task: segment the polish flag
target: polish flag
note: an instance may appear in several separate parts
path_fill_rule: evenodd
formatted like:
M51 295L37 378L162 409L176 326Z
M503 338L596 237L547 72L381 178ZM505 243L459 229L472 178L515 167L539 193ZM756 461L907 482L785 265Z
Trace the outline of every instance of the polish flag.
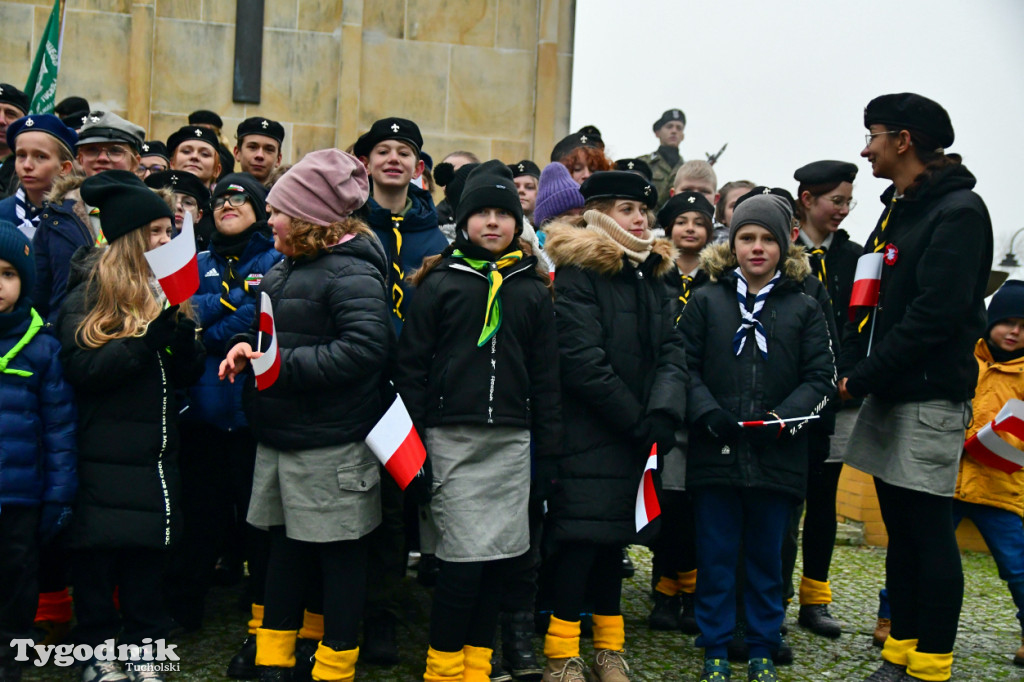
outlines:
M252 363L258 390L264 390L270 387L278 378L280 370L280 353L277 340L271 299L266 292L261 292L261 305L259 317L259 340L265 334L269 335L270 343L267 351L252 360ZM258 340L257 346L261 345Z
M166 244L144 254L152 270L167 298L169 305L177 305L185 301L199 289L199 277L192 215L186 211L181 233Z
M657 498L653 477L653 472L657 467L657 447L655 443L652 448L647 461L638 490L635 509L635 519L636 531L639 532L661 514L660 505Z
M855 307L874 307L878 305L879 299L880 283L884 254L880 253L863 254L858 260L855 272L855 276L848 310L849 318L852 322L856 314Z
M424 465L426 454L425 448L400 395L399 395L366 437L366 442L378 459L382 462L389 473L404 491Z
M1024 468L1024 453L1005 439L1008 434L1024 441L1024 401L1012 399L1007 402L994 419L967 440L964 447L968 454L981 463L1007 473L1013 473Z

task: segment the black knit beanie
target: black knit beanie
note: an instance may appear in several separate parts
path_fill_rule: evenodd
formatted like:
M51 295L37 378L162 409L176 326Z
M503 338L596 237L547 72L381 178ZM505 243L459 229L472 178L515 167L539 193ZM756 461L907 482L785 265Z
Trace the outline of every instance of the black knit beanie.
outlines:
M213 199L229 194L242 193L246 195L254 209L256 221L267 220L266 206L268 191L265 186L250 174L244 173L232 173L223 177L216 185L212 195Z
M104 237L110 243L136 229L142 228L157 218L173 218L173 213L166 202L132 172L121 170L108 170L88 178L81 184L81 196L88 205L98 208L100 212L100 220Z
M490 160L473 169L468 176L456 210L456 223L460 228L464 227L469 217L476 211L486 208L501 208L510 212L515 217L517 236L523 229L523 212L511 171L506 164L498 160Z

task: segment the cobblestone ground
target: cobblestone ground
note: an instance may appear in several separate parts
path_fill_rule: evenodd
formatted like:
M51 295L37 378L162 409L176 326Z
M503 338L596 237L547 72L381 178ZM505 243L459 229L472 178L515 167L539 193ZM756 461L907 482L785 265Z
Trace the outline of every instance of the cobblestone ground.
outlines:
M797 658L792 666L779 668L781 681L862 680L879 664L879 650L871 646L878 590L882 585L884 550L864 547L836 547L831 579L836 602L831 611L846 624L842 637L834 641L814 636L795 624L795 608L786 615L790 630L789 640ZM1012 656L1020 642L1020 629L1014 616L1015 610L1004 583L998 578L993 561L988 555L966 554L963 561L966 575L966 591L952 679L975 682L1024 678L1024 671L1012 665ZM638 569L635 577L624 585L624 607L627 631L627 646L633 681L697 680L701 663L701 651L693 647L693 638L675 633L657 633L646 630L651 555L643 547L630 550ZM243 638L246 614L237 608L239 589L220 588L212 592L208 622L202 631L179 639L180 671L169 675L169 680L190 681L226 680L224 665ZM407 622L414 624L401 629L402 662L391 670L360 664L358 680L382 682L422 680L429 595L410 578L402 600ZM50 666L26 671L26 681L60 681L80 679L73 671ZM734 667L734 679L745 680L743 664ZM590 656L589 642L584 642L584 657ZM538 652L542 642L535 640Z

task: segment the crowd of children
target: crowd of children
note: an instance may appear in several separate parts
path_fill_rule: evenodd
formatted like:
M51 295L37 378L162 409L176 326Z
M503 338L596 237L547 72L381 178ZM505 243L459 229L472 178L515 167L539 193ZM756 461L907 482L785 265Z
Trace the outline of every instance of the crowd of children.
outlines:
M358 662L397 662L398 595L411 546L418 551L421 583L433 585L424 681L628 682L631 674L620 602L630 543L654 549L649 628L694 633L705 657L700 682L728 682L739 659L750 681L772 682L793 654L783 638L786 603L798 595L798 624L823 637L840 637L828 576L836 530L836 489L843 462L873 476L889 538L885 598L892 620L872 682L950 679L963 584L954 531L961 518L972 518L985 537L1024 621L1022 476L963 452L965 442L1024 392L1024 282L1008 281L985 311L993 232L973 177L952 153L953 128L943 107L915 93L882 95L865 108L866 157L876 177L890 180L881 217L863 249L840 226L853 206L854 163L819 160L796 169L797 194L740 180L719 185L712 164L680 157L686 115L672 108L653 124L660 148L645 158L610 160L599 130L590 125L558 141L544 170L529 160L502 162L455 151L434 167L415 122L394 116L378 120L350 148L317 150L281 169L282 125L255 117L240 124L233 158L220 138L220 117L203 111L163 144L115 114L28 115L24 93L0 83L0 103L22 115L0 131L17 178L0 206L0 585L0 680L20 680L13 639L61 640L75 615L70 641L94 647L114 638L132 653L125 660L82 660L83 682L165 679L151 661L156 642L203 627L205 596L217 573L248 570L249 636L227 666L229 677L270 681L353 680ZM425 463L404 491L373 454L366 436L399 398L426 451ZM184 304L170 305L145 256L177 237L186 219L196 224L200 287ZM638 529L637 492L652 464L661 518ZM864 259L878 263L879 300L866 300L854 284ZM276 352L275 378L256 385L252 370ZM798 590L792 584L802 519L804 561ZM530 643L534 620L543 637L542 663ZM585 659L579 639L590 629L595 653ZM434 182L444 186L444 201L434 206ZM272 305L271 331L260 298Z

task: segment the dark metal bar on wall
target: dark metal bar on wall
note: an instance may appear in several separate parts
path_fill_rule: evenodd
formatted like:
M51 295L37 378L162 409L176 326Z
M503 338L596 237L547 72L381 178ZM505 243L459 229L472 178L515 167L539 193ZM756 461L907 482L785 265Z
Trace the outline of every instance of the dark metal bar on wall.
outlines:
M243 103L260 103L264 12L264 0L236 0L236 23L233 80L233 101Z

